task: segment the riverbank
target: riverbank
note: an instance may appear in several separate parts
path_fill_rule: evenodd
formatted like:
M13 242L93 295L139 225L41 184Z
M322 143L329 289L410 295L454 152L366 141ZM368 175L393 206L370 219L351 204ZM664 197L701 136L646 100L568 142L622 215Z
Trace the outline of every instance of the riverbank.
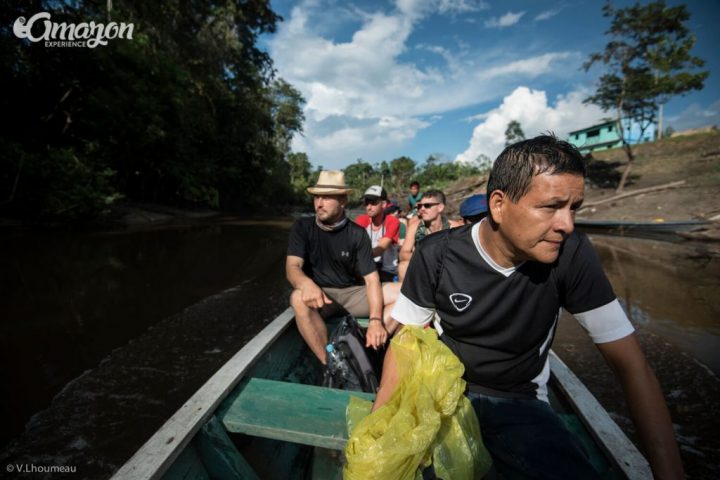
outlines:
M625 153L620 149L594 152L589 160L584 207L577 214L578 219L629 220L653 222L676 220L699 219L714 221L720 220L720 132L714 132L664 139L636 146L636 156L624 193L632 195L612 200L617 195L615 188L627 164ZM461 179L448 186L445 191L448 201L447 211L450 216L457 215L459 204L466 197L474 193L485 193L487 176L482 175ZM675 186L636 195L631 193L654 187L671 185Z

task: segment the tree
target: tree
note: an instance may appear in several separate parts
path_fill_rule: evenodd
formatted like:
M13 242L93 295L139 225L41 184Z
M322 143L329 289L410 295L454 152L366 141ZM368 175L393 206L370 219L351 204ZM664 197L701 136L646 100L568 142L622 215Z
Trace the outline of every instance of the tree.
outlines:
M116 21L136 24L132 40L111 40L107 46L95 48L47 48L16 37L11 28L0 29L0 87L5 94L0 101L0 214L24 217L80 218L95 215L122 196L134 201L185 205L232 206L232 202L264 204L270 199L280 201L292 192L288 161L290 138L302 129L302 98L290 85L276 77L269 54L257 46L259 35L273 32L279 19L266 0L187 2L56 2L41 0L33 3L37 11L51 11L53 22L79 23ZM0 0L8 19L27 15L27 6Z
M416 167L415 163L410 157L402 156L392 160L390 163L390 169L395 181L398 186L405 186L414 175Z
M346 183L355 190L356 194L359 190L362 193L370 184L370 180L376 173L372 166L369 163L365 162L361 159L357 159L356 162L350 165L344 169Z
M273 102L272 110L275 123L275 137L279 150L284 154L290 153L290 143L294 134L303 130L303 122L305 118L303 111L303 105L305 101L300 92L291 85L282 79L277 79L272 83L271 91Z
M488 172L491 170L493 163L492 159L486 155L481 153L474 160L471 164L476 167L479 171L484 172Z
M666 7L664 0L659 0L643 5L637 4L624 8L615 8L609 2L603 6L603 16L612 17L611 28L605 33L612 37L602 52L593 53L583 65L586 72L598 62L607 66L609 71L601 76L595 94L585 99L586 103L596 104L606 111L615 110L619 132L628 163L617 188L618 192L622 191L629 175L635 155L631 144L623 127L623 119L636 125L641 139L646 130L655 123L657 109L673 96L684 94L692 90L702 89L709 72L693 70L704 66L704 60L689 54L696 40L686 25L689 15L686 6Z
M505 141L505 146L508 146L519 141L525 140L525 135L523 131L519 122L515 120L513 120L508 123L505 133L506 143Z
M287 155L287 161L290 168L290 183L296 197L303 198L306 188L311 184L312 170L312 166L306 153L302 152L292 152Z
M448 156L440 153L428 155L428 157L418 173L417 178L425 190L429 188L436 188L443 189L449 182L457 180L464 177L480 174L478 166L474 164L452 161Z

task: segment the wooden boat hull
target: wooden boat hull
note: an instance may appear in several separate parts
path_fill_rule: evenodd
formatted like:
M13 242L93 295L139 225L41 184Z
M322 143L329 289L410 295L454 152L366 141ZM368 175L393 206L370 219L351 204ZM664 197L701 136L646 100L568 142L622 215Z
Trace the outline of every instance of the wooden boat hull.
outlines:
M229 361L176 412L115 475L112 479L202 479L206 478L317 479L341 478L342 456L341 449L348 436L344 426L344 406L350 393L368 397L365 393L337 391L316 387L320 379L319 363L315 360L294 326L292 311L288 308ZM653 478L647 462L572 372L551 352L551 382L549 395L551 403L571 431L575 432L589 453L597 469L607 478Z

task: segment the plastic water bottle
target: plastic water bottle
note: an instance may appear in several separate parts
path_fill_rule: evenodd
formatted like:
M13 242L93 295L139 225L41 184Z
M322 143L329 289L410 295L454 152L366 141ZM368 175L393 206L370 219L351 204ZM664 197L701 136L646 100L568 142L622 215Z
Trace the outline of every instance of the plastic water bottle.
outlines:
M343 354L339 351L335 349L334 343L329 343L326 347L327 356L326 361L328 369L333 375L338 374L342 379L347 379L348 377L347 363L345 362Z

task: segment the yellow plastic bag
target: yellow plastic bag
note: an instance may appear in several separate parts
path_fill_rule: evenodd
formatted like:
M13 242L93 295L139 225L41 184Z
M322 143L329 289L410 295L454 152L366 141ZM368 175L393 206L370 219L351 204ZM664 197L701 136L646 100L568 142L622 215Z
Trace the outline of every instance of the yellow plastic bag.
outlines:
M468 399L464 395L465 381L461 379L465 369L459 360L437 337L436 330L405 326L393 339L391 343L400 381L396 390L386 404L370 415L371 402L352 396L347 412L348 430L351 434L345 449L347 461L343 471L344 480L358 480L421 479L421 469L432 462L437 477L447 480L470 480L482 477L490 469L491 459L482 442L477 418Z

